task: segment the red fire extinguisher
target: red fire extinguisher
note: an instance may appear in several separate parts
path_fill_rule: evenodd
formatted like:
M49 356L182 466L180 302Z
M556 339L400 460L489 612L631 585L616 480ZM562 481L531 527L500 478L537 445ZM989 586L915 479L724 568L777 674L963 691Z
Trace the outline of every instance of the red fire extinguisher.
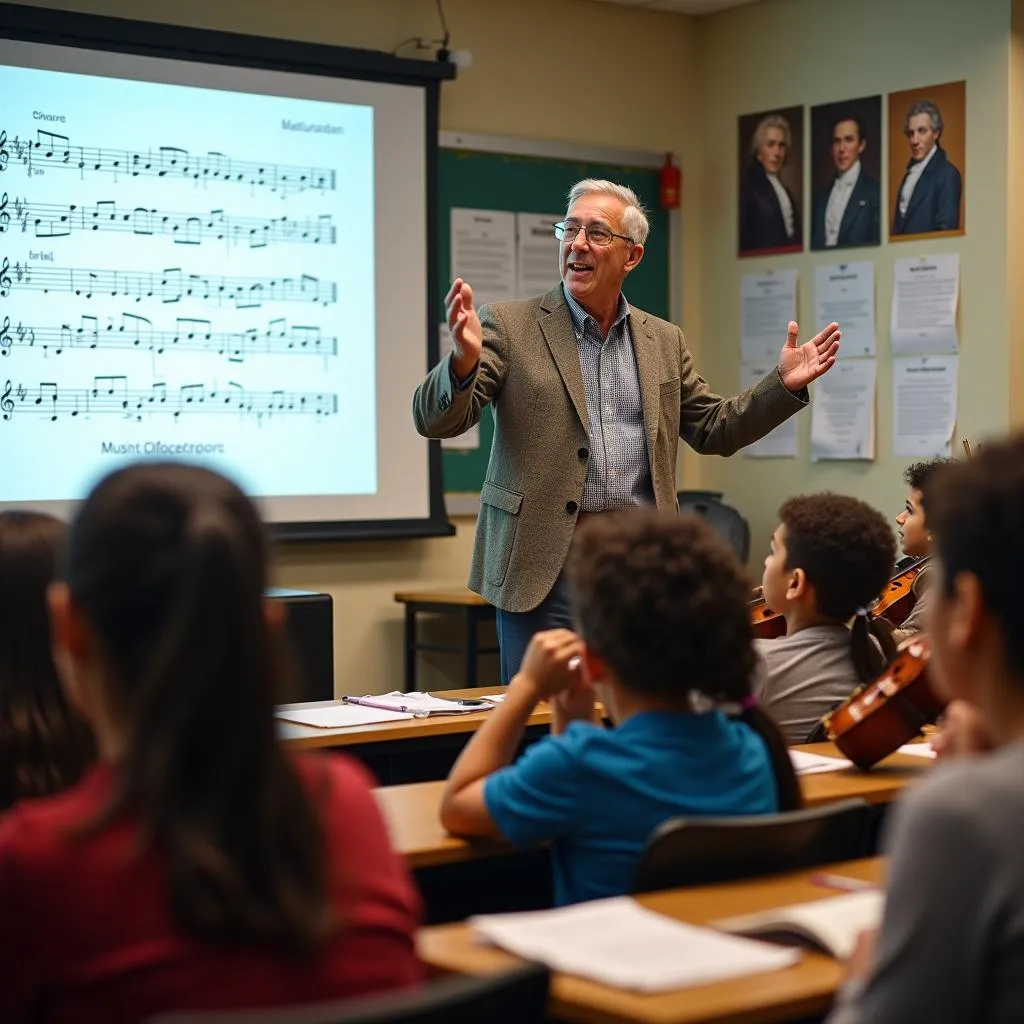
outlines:
M660 206L665 209L674 209L679 207L681 202L681 190L682 180L681 169L673 164L672 154L667 152L665 162L660 171Z

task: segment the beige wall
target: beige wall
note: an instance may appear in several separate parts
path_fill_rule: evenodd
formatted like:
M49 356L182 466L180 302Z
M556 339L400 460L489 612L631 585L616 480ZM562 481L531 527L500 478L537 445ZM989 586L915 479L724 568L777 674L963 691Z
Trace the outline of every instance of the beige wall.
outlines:
M1007 200L1010 9L1008 0L908 0L892 3L868 0L852 5L773 0L701 20L697 29L703 81L700 181L704 229L686 242L702 261L702 306L699 364L706 375L726 390L738 387L738 295L741 273L771 266L799 269L799 315L805 337L812 333L814 262L837 262L834 257L809 253L766 260L736 260L736 115L795 104L811 105L962 79L967 79L967 234L961 238L905 243L858 251L857 258L875 258L879 365L876 461L869 463L838 462L811 465L808 460L810 415L801 416L798 460L700 460L700 483L723 491L752 520L752 569L758 573L780 502L793 493L824 489L852 492L894 515L904 500L901 472L907 460L892 455L891 357L887 332L893 259L931 252L959 252L961 259L961 351L958 435L975 438L1005 430L1008 421Z
M975 437L1005 428L1012 402L1016 420L1024 420L1024 383L1008 386L1008 372L1024 359L1024 326L1018 327L1011 347L1009 307L1024 321L1024 288L1007 291L1024 259L1024 230L1007 233L1008 168L1024 170L1024 151L1008 149L1008 125L1024 117L1024 35L1015 38L1013 77L1010 72L1010 0L864 0L853 6L819 0L774 0L699 20L581 0L445 0L453 46L472 50L474 66L442 89L441 128L679 153L685 171L683 290L683 325L702 371L714 387L727 393L738 387L738 293L740 272L766 263L735 260L735 117L775 105L818 103L961 78L968 79L967 237L950 241L883 247L876 251L879 323L886 324L893 256L952 249L962 254L960 431ZM459 520L455 539L295 546L276 552L276 584L329 591L335 600L337 690L348 692L393 688L401 683L401 616L391 597L396 589L465 580L472 540L472 520ZM146 0L63 0L67 9L390 51L406 38L438 34L434 0ZM902 460L891 456L891 411L888 336L879 332L878 458L873 464L807 464L809 415L800 422L802 458L790 461L718 460L683 454L680 486L720 488L749 516L754 532L752 563L759 563L778 503L791 493L826 487L853 492L894 511L902 499ZM811 278L815 258L808 254L775 261L800 270L800 308L805 336L811 326ZM437 660L428 663L424 678L430 687L455 683L458 666ZM1024 177L1016 172L1009 191L1010 217L1024 228ZM1013 0L1014 14L1024 30L1024 0Z

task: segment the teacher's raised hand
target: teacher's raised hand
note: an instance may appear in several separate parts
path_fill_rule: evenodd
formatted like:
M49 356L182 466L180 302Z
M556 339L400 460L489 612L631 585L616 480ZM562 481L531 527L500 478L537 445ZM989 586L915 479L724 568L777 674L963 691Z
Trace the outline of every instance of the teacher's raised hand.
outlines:
M788 323L787 337L779 357L779 372L783 383L790 392L797 393L830 369L835 362L841 336L837 323L833 322L803 345L798 345L798 325L794 320Z
M482 347L482 327L477 313L474 307L472 290L469 284L456 278L445 298L446 317L454 348L452 363L452 368L457 380L463 380L471 374L479 360Z

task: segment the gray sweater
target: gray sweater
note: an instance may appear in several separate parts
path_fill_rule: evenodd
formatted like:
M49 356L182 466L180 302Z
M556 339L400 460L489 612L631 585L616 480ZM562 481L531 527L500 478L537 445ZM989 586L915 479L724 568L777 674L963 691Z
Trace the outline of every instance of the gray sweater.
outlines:
M1019 1024L1024 1020L1024 860L1020 854L1024 837L1024 741L990 754L937 766L932 775L904 797L895 809L886 843L891 853L886 906L874 974L864 986L851 986L842 992L828 1024Z

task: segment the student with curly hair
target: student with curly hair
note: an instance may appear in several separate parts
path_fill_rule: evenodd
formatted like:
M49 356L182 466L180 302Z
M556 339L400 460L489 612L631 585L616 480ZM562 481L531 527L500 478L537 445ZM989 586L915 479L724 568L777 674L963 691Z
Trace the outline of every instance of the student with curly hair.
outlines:
M1024 560L1024 434L985 445L972 460L949 467L925 493L924 502L937 560L929 625L934 685L947 697L977 708L994 750L952 761L906 792L887 821L885 845L889 853L886 903L878 941L863 940L849 965L850 979L828 1024L902 1024L906 1022L1016 1024L1024 1019L1024 875L1021 864L1021 837L1024 833L1024 607L1020 600L1020 567Z
M450 831L469 836L500 836L525 847L549 839L553 853L556 904L565 904L626 893L648 837L662 822L680 815L744 815L791 809L800 805L799 789L781 735L753 698L750 685L754 662L748 607L749 585L739 564L706 523L696 518L648 510L632 510L596 516L578 531L569 558L570 595L577 632L561 629L535 634L507 695L468 744L449 776L441 810L442 822ZM554 711L552 735L537 743L512 765L530 713L541 699L550 701ZM615 726L605 730L594 718L595 693Z
M765 560L762 589L766 604L786 619L786 634L779 638L754 640L760 660L754 690L790 743L805 742L823 715L853 692L859 684L880 674L893 647L886 633L869 619L866 608L877 598L891 576L895 558L895 543L891 527L877 510L852 496L824 493L790 498L779 510L780 524L772 535L769 555Z
M96 756L92 732L78 713L68 703L61 688L53 658L46 600L47 588L56 576L58 558L68 533L64 524L54 517L39 513L12 511L0 513L0 811L21 799L48 796L74 784Z
M51 587L48 605L64 687L94 727L101 761L79 783L55 797L18 803L0 821L0 1020L5 1024L136 1023L164 1011L287 1005L414 985L422 977L412 944L420 906L405 868L391 849L367 773L352 759L289 755L278 742L273 705L284 684L281 610L264 599L268 556L257 509L234 484L208 470L182 464L138 463L102 479L81 506L70 529L63 578Z
M913 464L904 471L904 481L909 488L904 510L895 518L899 528L902 551L905 555L917 558L926 558L932 554L932 536L927 520L924 504L926 493L936 478L938 471L952 464L953 460L945 458L938 458ZM893 633L893 639L897 642L924 631L928 613L929 589L933 578L931 564L926 564L920 569L912 588L915 601L910 613Z

